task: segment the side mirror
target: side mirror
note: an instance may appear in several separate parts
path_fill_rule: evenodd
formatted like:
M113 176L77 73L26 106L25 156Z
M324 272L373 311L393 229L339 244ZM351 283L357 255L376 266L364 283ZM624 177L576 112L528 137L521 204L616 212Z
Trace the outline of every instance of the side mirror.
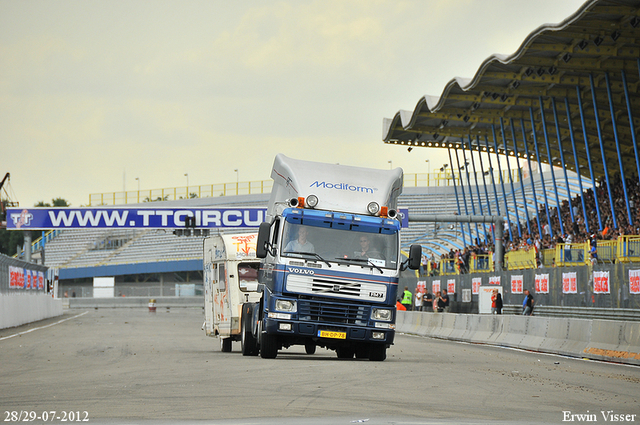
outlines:
M266 222L260 223L256 247L256 254L257 258L266 258L267 252L267 245L269 240L270 232L270 223Z
M414 270L419 269L421 263L422 255L422 245L411 245L410 249L410 253L408 261L408 268Z

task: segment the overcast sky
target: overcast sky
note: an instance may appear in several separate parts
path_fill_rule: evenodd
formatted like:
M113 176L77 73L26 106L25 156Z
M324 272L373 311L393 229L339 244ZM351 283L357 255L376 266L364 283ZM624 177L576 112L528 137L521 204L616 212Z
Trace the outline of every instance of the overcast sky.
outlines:
M0 178L10 171L13 200L26 207L62 196L74 206L87 205L90 193L145 189L185 186L187 172L190 185L236 182L236 168L240 181L268 180L274 157L278 152L294 158L377 168L402 167L406 173L427 172L427 159L432 170L448 161L446 151L383 145L382 118L392 118L398 110L413 110L422 95L440 95L447 82L456 76L473 78L481 62L493 53L512 54L532 30L545 23L558 23L577 10L584 0L543 0L235 1L67 1L0 0Z

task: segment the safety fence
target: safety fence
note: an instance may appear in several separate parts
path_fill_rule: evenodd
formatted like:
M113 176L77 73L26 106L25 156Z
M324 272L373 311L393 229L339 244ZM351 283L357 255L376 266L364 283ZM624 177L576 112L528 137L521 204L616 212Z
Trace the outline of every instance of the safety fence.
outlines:
M505 253L503 266L505 270L535 269L541 266L546 267L561 267L620 263L640 263L640 235L622 235L616 240L598 241L595 255L590 254L590 243L559 243L553 248L541 250L539 257L534 247L510 251ZM479 255L471 254L467 271L461 260L446 258L442 258L439 263L435 265L430 262L427 266L427 274L444 276L461 274L466 273L493 272L494 268L493 254L485 255Z
M397 317L396 326L397 332L444 339L501 346L576 357L640 365L640 322L630 322L609 320L542 317L531 316L459 314L441 313L407 312L399 311Z
M640 309L640 263L605 264L513 270L506 270L502 272L490 272L419 277L419 279L432 294L446 288L452 301L461 303L459 311L477 312L481 286L488 286L501 289L504 304L522 305L524 298L524 289L529 290L535 299L536 306L556 306L593 307L610 309L621 308Z

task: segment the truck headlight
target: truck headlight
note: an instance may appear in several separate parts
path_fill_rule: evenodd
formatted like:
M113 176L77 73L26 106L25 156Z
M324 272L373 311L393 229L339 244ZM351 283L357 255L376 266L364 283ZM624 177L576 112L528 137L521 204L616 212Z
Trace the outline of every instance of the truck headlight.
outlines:
M311 208L315 208L316 207L318 203L318 199L317 196L312 194L313 195L309 195L306 200L307 205Z
M288 312L292 312L292 313L297 311L297 305L295 301L277 299L275 303L275 310Z
M370 202L367 206L367 208L368 212L372 215L376 215L380 210L380 205L375 202Z
M372 310L371 317L373 320L390 321L392 318L392 313L390 309L385 309L375 308L373 309Z

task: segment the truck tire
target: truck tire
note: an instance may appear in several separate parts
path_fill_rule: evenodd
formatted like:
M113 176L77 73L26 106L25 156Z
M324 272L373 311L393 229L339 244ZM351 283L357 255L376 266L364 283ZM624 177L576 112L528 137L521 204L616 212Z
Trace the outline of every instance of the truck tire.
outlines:
M312 340L308 340L310 341L305 342L305 350L306 354L311 355L315 353L316 351L316 345L314 341Z
M230 338L220 338L221 342L221 351L224 352L231 352L232 350L232 339Z
M261 337L260 346L260 354L261 358L272 359L276 358L278 351L278 341L276 335L271 335L266 333L262 333Z
M367 345L361 344L356 347L355 352L355 357L358 359L368 359L369 357L369 348Z
M352 347L339 347L336 349L337 357L340 359L351 359L354 357L355 351Z
M382 344L372 344L369 350L369 360L372 361L384 361L386 358L386 345Z
M242 322L241 333L241 340L242 354L245 356L255 356L258 354L258 350L257 341L254 337L252 331L252 327L253 305L249 304L243 306Z

